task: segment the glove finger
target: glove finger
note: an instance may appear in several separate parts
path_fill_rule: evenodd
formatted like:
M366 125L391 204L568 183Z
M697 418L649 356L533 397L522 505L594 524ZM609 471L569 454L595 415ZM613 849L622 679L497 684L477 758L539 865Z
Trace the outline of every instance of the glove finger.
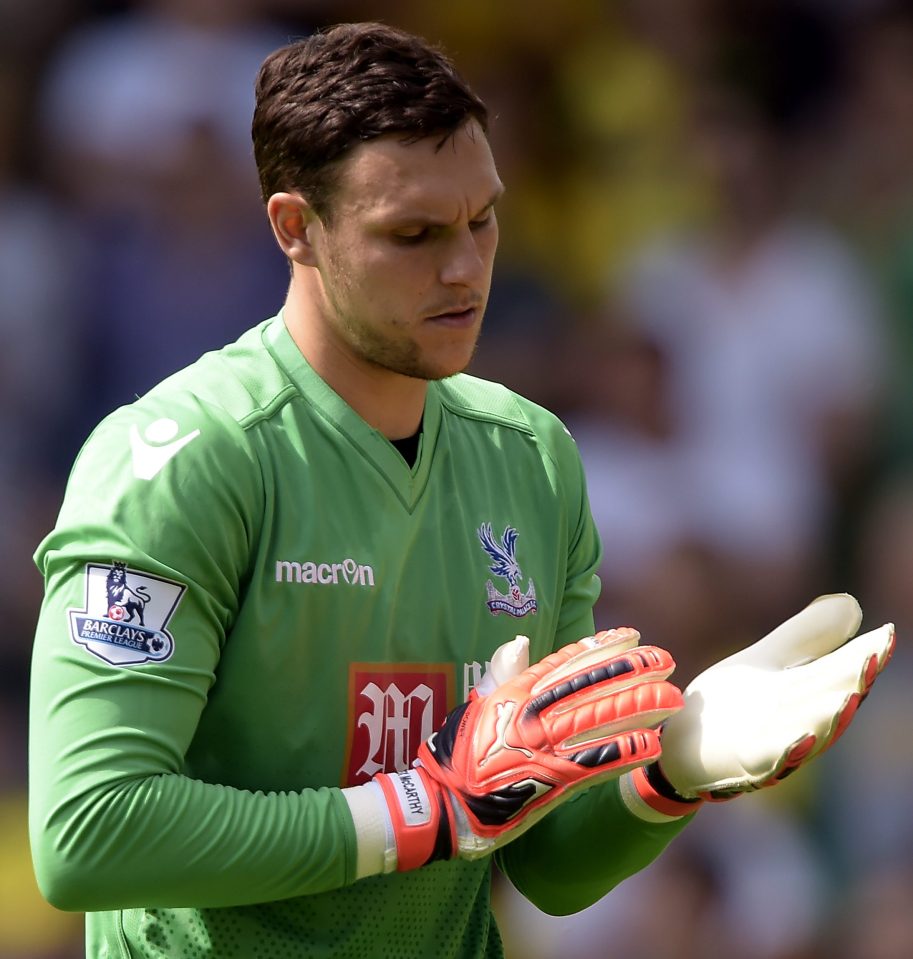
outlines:
M847 695L854 692L865 695L880 672L884 669L892 654L895 643L893 623L885 625L854 638L838 649L813 662L797 668L791 675L791 686L797 699L808 702L811 696L832 692Z
M675 665L670 653L657 647L646 646L636 648L603 661L593 663L583 662L584 669L554 683L541 683L536 685L541 691L532 697L524 710L524 716L537 716L550 713L557 714L574 711L588 703L601 701L631 687L635 687L647 682L666 679L674 669Z
M845 643L847 639L855 634L862 622L862 611L855 598L846 593L821 596L753 645L727 658L724 662L736 661L748 665L770 668L792 667L810 662L831 652Z
M492 656L491 665L492 674L498 685L515 677L529 667L529 638L519 634L515 639L499 647Z
M529 667L529 640L527 636L518 635L512 640L498 647L492 656L489 667L474 690L477 696L489 695L500 685L517 677Z
M822 747L819 738L812 734L805 734L797 740L785 751L776 765L771 776L758 784L761 788L774 785L782 781L820 752Z
M733 779L709 790L702 786L698 793L699 797L710 802L723 802L744 793L776 785L794 772L820 751L817 737L811 734L802 734L785 750L770 771L760 774L753 774L746 772L744 776Z
M865 689L860 693L853 693L849 695L835 717L833 731L825 738L820 751L830 748L844 733L854 718L858 708L867 696L872 684L880 671L877 666L877 661L873 655L866 670Z
M474 817L473 831L480 835L500 835L505 825L523 814L525 823L513 832L514 837L542 816L540 811L557 801L563 801L578 791L619 777L629 770L655 761L661 751L659 732L653 730L638 730L580 750L564 758L539 756L537 762L525 768L526 776L521 779L501 774L467 783L470 789L458 790L458 800Z
M542 714L560 714L578 709L590 701L600 701L619 694L625 690L638 687L646 683L667 679L674 672L675 664L670 653L660 647L648 646L639 646L587 671L555 685L547 687L531 701L531 708Z
M628 627L624 627L615 630L603 631L562 648L528 669L520 678L533 696L551 686L603 665L623 651L636 647L640 639L639 631Z
M542 717L547 736L556 753L574 751L582 745L595 743L600 739L631 731L656 727L682 708L683 700L680 690L672 684L664 681L645 681L633 687L599 698L590 698L580 702L574 710L553 711Z
M579 770L574 778L579 783L593 784L593 778L600 775L604 779L616 777L631 769L656 761L661 753L660 733L653 729L636 729L617 735L590 742L570 751L561 753L561 758L580 767L586 767L593 770L592 776L580 776Z
M738 752L739 762L753 784L779 780L784 773L816 756L842 735L878 674L887 662L893 647L893 629L889 624L849 641L846 645L814 662L787 671L789 686L777 693L778 709L760 726L753 724L745 728L753 731L751 736L743 736ZM810 737L813 742L801 756L794 751ZM767 693L754 691L772 699L775 693L772 687Z
M895 647L895 636L892 624L888 624L874 633L886 633L887 643L879 650L872 650L865 663L857 690L847 696L834 718L832 730L826 735L819 751L830 748L844 733L854 718L859 706L867 696L877 677L889 662Z

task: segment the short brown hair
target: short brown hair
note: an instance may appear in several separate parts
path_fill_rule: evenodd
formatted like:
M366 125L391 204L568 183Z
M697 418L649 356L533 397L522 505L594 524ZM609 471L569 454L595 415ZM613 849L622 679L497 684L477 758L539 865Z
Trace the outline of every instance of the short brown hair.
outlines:
M256 106L251 130L263 201L278 191L296 191L305 196L320 216L326 217L338 174L339 161L359 143L389 134L400 135L405 143L440 135L442 143L472 117L487 131L488 113L485 104L467 85L445 54L414 35L379 23L338 24L276 50L263 63L256 82Z

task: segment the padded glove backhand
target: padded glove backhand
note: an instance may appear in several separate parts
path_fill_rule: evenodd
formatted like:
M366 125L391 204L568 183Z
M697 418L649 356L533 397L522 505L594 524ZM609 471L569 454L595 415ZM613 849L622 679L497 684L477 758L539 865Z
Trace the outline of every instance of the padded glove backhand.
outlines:
M890 623L852 639L861 624L862 612L856 600L845 593L820 597L758 642L706 669L685 690L684 708L665 723L662 732L662 758L654 767L630 777L629 784L656 809L671 815L691 811L687 805L676 808L676 800L727 799L744 792L775 784L833 744L848 726L859 705L890 658L894 647L894 627Z
M480 858L517 836L575 792L610 779L658 757L660 748L657 726L682 706L681 692L666 679L675 667L670 654L653 646L638 647L639 634L630 628L602 632L565 647L515 675L509 663L501 674L509 677L486 695L474 695L449 715L441 728L420 746L415 767L402 773L379 774L368 786L381 787L390 839L384 856L384 869L408 870L442 858ZM495 653L492 671L496 673L506 651L515 664L518 658L515 640ZM360 814L354 811L358 831Z

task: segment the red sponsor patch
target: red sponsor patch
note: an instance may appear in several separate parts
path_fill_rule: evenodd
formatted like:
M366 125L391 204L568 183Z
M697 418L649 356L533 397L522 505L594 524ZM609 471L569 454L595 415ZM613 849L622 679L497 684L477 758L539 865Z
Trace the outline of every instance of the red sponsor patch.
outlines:
M349 722L346 763L343 772L343 786L363 784L379 772L393 772L408 769L415 757L420 743L439 727L454 704L455 688L453 664L394 664L354 663L349 666Z

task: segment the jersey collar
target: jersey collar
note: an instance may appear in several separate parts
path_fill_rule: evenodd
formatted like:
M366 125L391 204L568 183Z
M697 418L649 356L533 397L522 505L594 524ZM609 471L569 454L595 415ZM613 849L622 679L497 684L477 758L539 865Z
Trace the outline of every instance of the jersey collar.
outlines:
M263 329L263 342L304 398L320 416L330 423L371 462L393 488L408 510L417 503L427 483L441 422L441 404L436 383L430 383L426 396L419 450L414 465L410 468L388 439L370 425L323 380L309 364L291 337L280 311Z

